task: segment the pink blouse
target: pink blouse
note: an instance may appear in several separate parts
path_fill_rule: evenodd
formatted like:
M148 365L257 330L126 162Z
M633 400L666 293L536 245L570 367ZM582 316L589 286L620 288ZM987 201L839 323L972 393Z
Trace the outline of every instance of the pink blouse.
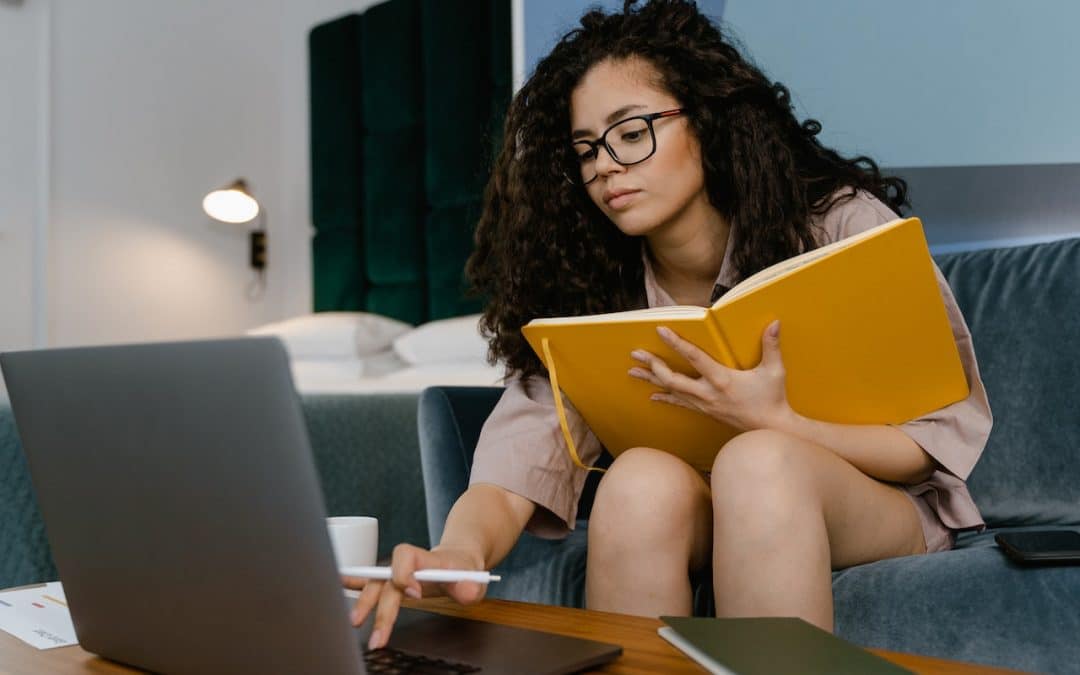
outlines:
M526 528L540 537L561 538L573 527L587 472L576 467L569 457L554 406L550 385L545 376L527 378L508 377L505 391L483 427L474 456L470 482L494 484L533 501L539 507ZM993 421L975 357L970 333L943 274L934 266L970 390L968 398L898 426L941 465L924 483L901 486L915 498L923 500L947 527L955 530L985 527L964 482L982 453ZM859 190L855 197L836 206L814 222L824 245L897 218L887 206L868 193ZM603 451L600 443L570 403L566 405L567 421L583 464L592 465ZM675 304L670 295L657 283L647 255L643 255L645 266L645 290L649 308ZM727 247L716 284L729 289L739 281L731 260L732 246Z

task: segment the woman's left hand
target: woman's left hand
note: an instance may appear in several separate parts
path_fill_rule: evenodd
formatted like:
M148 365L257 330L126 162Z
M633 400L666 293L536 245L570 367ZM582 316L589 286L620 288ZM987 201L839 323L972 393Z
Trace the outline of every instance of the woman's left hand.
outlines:
M642 350L636 350L630 355L644 366L631 368L630 375L649 382L663 390L652 395L653 400L684 407L703 413L743 431L764 428L778 428L794 414L786 397L786 376L779 345L779 321L775 321L766 328L762 338L763 357L758 366L749 370L737 370L722 365L697 346L683 339L668 328L657 329L662 339L689 362L700 376L695 378L672 370L661 358Z

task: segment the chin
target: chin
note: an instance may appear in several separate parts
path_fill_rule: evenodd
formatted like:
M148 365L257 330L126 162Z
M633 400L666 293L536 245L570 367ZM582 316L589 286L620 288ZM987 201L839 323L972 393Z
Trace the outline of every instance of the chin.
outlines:
M658 225L658 220L646 213L634 213L631 208L630 212L617 213L609 216L609 218L616 227L623 233L629 236L643 236L653 231Z

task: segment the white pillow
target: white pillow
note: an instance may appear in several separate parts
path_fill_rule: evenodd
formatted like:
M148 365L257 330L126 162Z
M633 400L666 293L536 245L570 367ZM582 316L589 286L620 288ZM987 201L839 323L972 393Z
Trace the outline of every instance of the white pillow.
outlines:
M292 359L334 359L363 357L389 349L396 338L413 328L410 324L381 315L363 312L319 312L264 325L247 331L248 335L272 335L281 338Z
M480 313L466 316L433 321L423 324L396 338L393 343L394 350L402 360L412 365L424 365L434 363L459 362L486 363L488 344L486 340L479 332Z

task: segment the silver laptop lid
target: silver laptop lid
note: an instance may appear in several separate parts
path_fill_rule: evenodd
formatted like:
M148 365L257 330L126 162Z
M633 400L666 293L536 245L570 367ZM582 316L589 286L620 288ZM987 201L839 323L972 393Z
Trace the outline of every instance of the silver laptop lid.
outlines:
M2 354L0 360L49 539L81 645L90 652L151 670L173 673L363 673L359 645L348 621L326 529L323 502L301 411L282 345L274 338L240 339L48 350Z

